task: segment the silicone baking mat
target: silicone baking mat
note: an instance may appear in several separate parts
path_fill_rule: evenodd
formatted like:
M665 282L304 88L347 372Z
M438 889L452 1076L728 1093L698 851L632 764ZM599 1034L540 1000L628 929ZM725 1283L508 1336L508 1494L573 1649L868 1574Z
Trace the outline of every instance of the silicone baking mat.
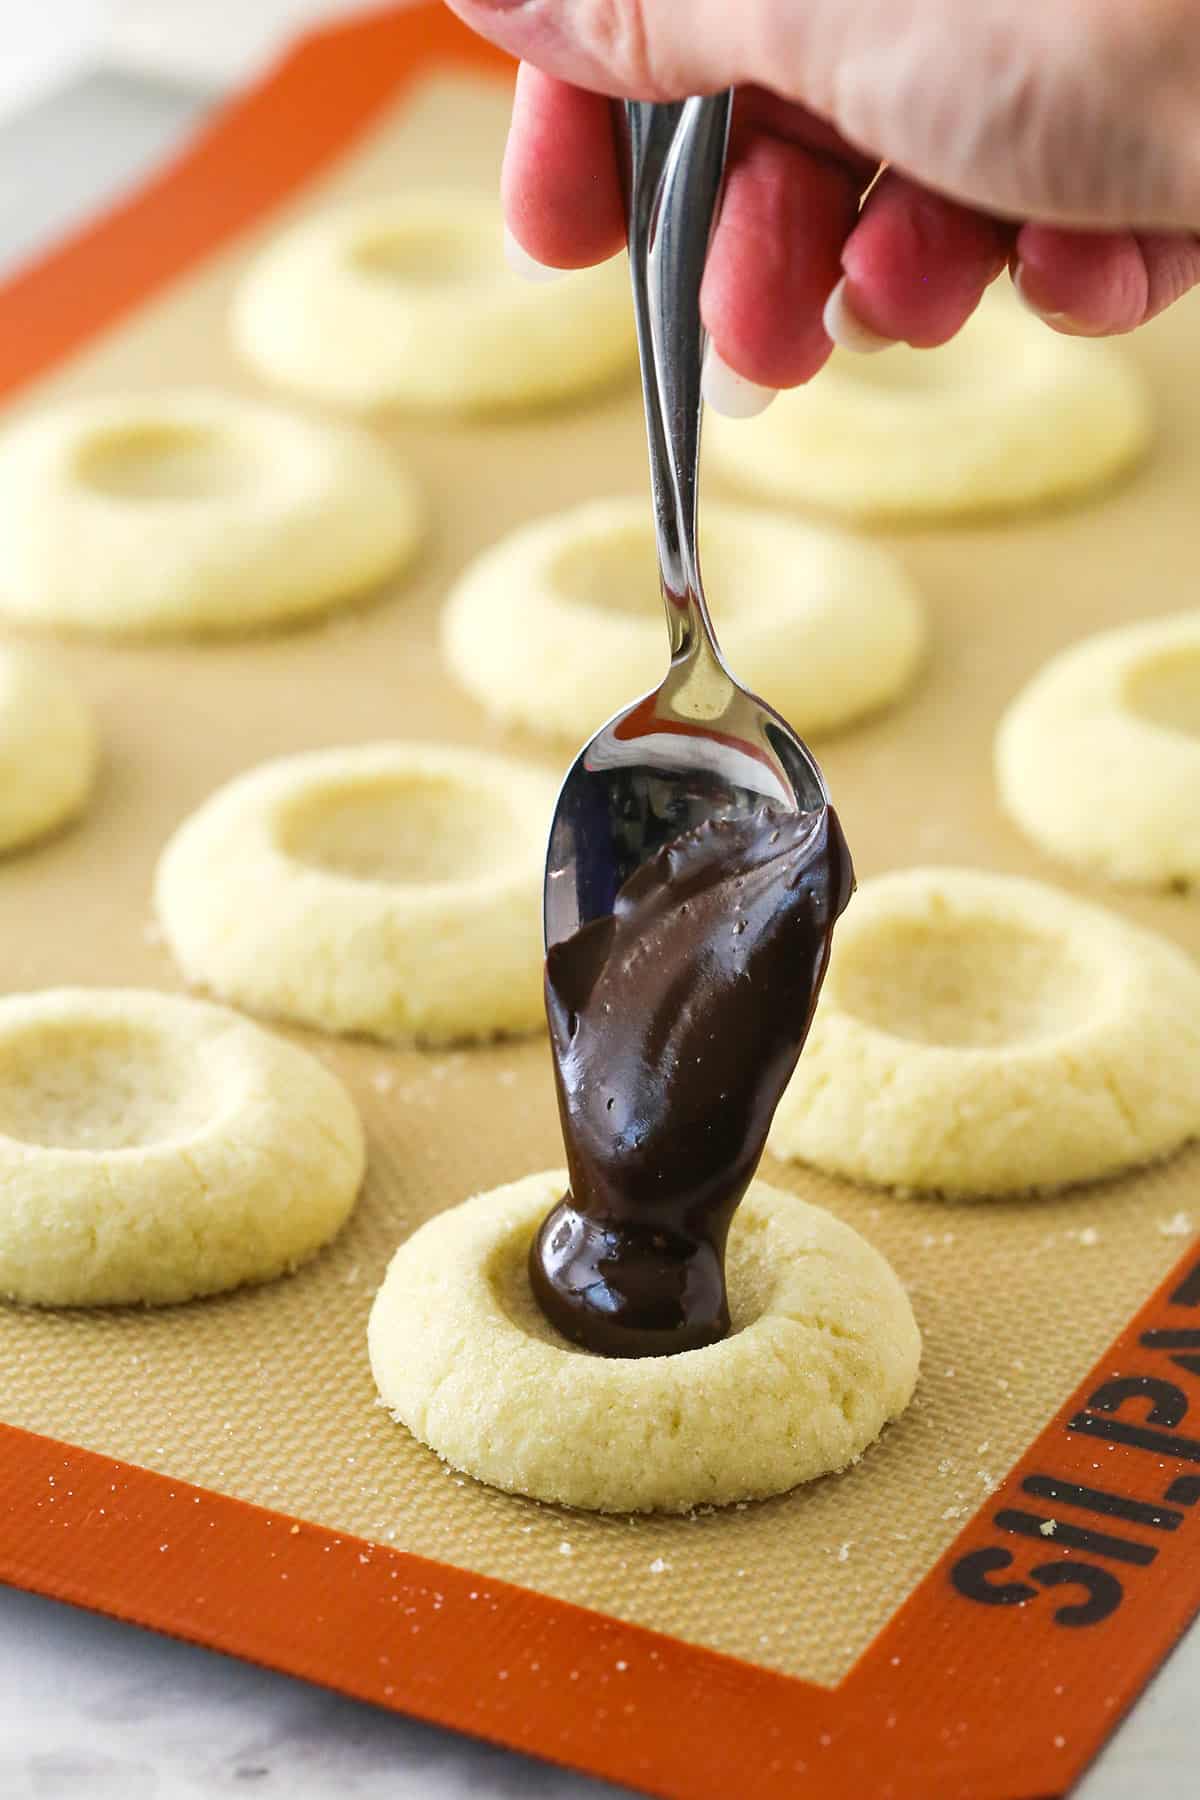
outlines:
M561 1158L545 1041L442 1054L403 1053L296 1033L350 1083L369 1123L371 1174L351 1226L315 1264L277 1285L164 1311L0 1312L0 1576L666 1795L1035 1796L1067 1788L1200 1601L1200 1263L1189 1263L1200 1155L1058 1199L963 1206L901 1200L771 1164L768 1176L846 1217L889 1256L910 1286L926 1344L913 1407L851 1471L771 1502L678 1520L583 1517L494 1493L443 1467L376 1406L363 1344L369 1302L394 1244L436 1209ZM490 727L442 675L435 626L446 586L470 554L520 519L594 493L644 490L644 445L634 375L587 405L504 422L388 421L387 433L428 489L436 528L416 580L318 628L236 644L141 648L70 642L57 651L97 707L107 753L96 801L80 828L0 869L0 986L9 991L65 982L178 985L148 917L152 865L169 830L222 780L266 757L301 748L399 735L548 752ZM256 391L227 348L225 308L247 256L289 219L328 200L433 180L493 186L507 106L506 67L438 11L384 13L310 39L146 190L0 293L0 381L15 411L64 395L193 380ZM932 610L931 661L899 709L818 746L862 874L918 861L956 861L1058 879L998 816L988 775L991 731L1002 704L1050 651L1094 627L1187 604L1194 561L1200 406L1194 309L1180 308L1134 346L1155 388L1160 429L1153 459L1131 482L1087 507L1012 522L892 536ZM1200 951L1196 901L1094 891L1098 897Z

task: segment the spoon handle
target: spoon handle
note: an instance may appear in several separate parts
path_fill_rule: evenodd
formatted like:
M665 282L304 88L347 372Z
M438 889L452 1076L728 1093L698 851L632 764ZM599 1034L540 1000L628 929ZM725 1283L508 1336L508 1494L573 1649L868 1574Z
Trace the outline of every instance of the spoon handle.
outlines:
M646 416L658 552L673 664L688 661L705 648L720 667L720 656L702 591L696 537L701 414L701 376L706 337L700 320L700 285L723 180L732 98L730 91L673 103L626 102L617 112L618 140L625 168L629 252Z

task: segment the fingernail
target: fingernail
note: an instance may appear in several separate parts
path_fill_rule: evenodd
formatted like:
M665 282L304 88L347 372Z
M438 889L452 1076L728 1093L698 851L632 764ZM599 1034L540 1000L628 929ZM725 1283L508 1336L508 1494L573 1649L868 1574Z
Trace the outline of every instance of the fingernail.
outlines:
M503 230L503 242L505 258L511 271L520 278L532 283L545 283L553 281L568 272L542 263L531 257L505 223Z
M875 354L892 346L896 340L881 336L865 325L852 308L846 294L847 278L843 276L830 293L823 312L823 323L826 334L836 346L860 354Z
M1055 311L1043 308L1032 299L1026 284L1024 266L1018 262L1012 273L1012 284L1018 299L1027 310L1043 322L1062 334L1086 337L1105 334L1074 319L1066 311Z
M1018 300L1027 310L1045 322L1057 325L1066 319L1066 313L1046 310L1041 307L1031 298L1026 283L1024 265L1018 262L1012 272L1012 284Z
M705 401L716 412L733 419L747 419L762 413L776 397L777 390L754 383L730 368L711 342L705 356L702 378L702 390Z

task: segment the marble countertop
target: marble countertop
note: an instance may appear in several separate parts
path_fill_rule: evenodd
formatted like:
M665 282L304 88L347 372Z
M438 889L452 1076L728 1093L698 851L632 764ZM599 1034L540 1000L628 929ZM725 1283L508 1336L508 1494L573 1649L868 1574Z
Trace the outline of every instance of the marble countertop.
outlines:
M509 1795L527 1800L596 1800L621 1790L329 1694L302 1683L37 1597L0 1587L0 1800L185 1800L245 1794L317 1800L336 1794L350 1800L448 1800ZM203 91L158 86L115 72L78 76L63 90L0 124L0 167L20 170L20 179L0 186L0 274L86 213L158 157L208 103ZM1196 1700L1200 1692L1199 1627L1182 1644L1077 1791L1079 1800L1194 1800L1197 1790Z

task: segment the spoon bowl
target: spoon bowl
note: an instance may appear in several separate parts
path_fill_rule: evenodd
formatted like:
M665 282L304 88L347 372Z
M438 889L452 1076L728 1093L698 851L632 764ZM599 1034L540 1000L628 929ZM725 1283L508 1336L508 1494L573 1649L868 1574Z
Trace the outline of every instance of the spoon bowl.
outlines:
M547 946L569 939L583 924L612 912L618 892L637 868L671 841L709 820L746 816L769 806L778 812L811 814L814 832L821 826L829 797L812 753L778 713L738 684L722 659L704 596L696 539L704 335L699 310L700 284L723 177L732 95L727 93L670 104L629 102L616 113L626 184L630 263L642 372L661 586L667 616L670 663L663 684L608 721L580 752L562 784L550 832L544 891L544 927Z
M570 937L589 920L612 913L619 890L634 871L668 843L708 820L745 816L769 806L779 812L811 813L816 831L828 801L820 772L808 749L778 714L745 690L735 686L718 713L696 717L693 694L677 695L671 674L661 686L606 723L577 756L560 789L549 838L544 895L544 937L548 946Z

